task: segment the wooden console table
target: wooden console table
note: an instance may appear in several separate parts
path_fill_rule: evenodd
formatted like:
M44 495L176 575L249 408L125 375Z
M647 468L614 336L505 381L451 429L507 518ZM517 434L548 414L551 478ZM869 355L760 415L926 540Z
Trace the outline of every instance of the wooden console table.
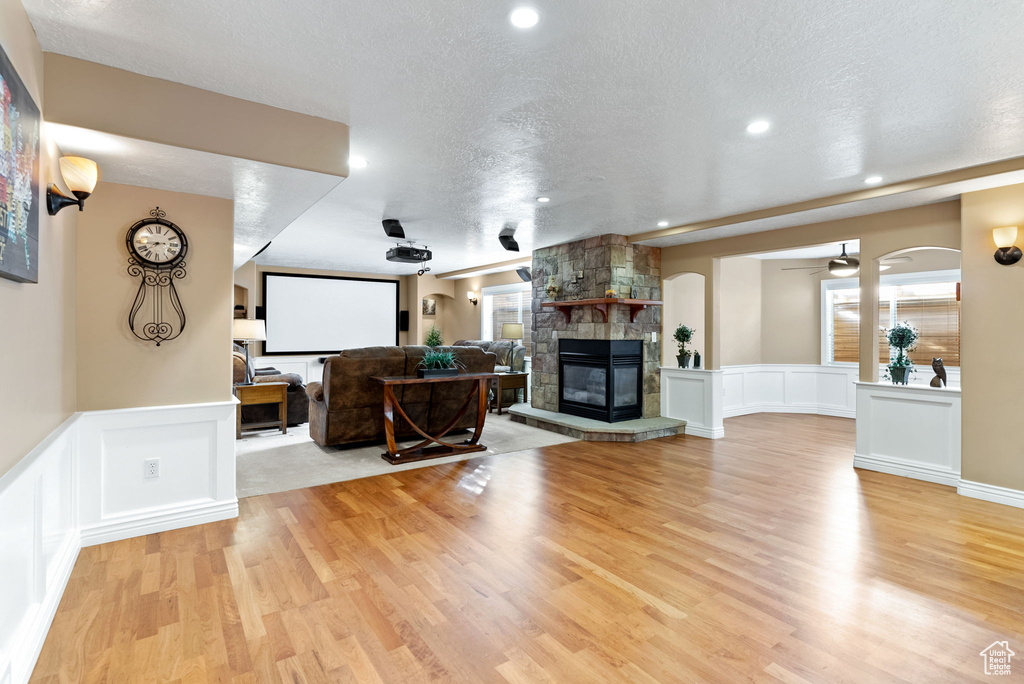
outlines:
M635 322L638 313L650 306L663 306L663 300L647 300L623 298L600 298L598 299L564 300L549 302L544 302L540 305L545 308L554 308L563 313L567 321L571 319L572 308L583 306L593 306L602 314L603 322L607 323L608 317L608 309L610 305L625 305L629 307L630 314L629 318L630 322Z
M486 450L485 446L478 443L481 436L487 412L488 389L496 373L467 373L455 376L424 378L412 376L373 376L372 379L383 385L384 393L383 403L387 444L387 452L382 454L382 458L392 464L398 464ZM448 424L435 435L431 435L422 429L405 413L394 394L394 386L445 383L461 381L474 381L464 404ZM475 397L477 401L477 421L472 437L459 444L443 441L446 435L468 411ZM394 419L396 411L398 416L405 420L424 440L410 447L398 449L395 437Z

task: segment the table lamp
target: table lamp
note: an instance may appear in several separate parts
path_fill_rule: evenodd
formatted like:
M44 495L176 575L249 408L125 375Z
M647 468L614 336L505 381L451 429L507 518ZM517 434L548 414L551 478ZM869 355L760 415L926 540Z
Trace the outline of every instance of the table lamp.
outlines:
M522 323L503 323L501 329L501 338L516 341L523 339L524 328Z
M254 385L250 372L249 355L248 344L253 341L266 341L266 330L265 321L260 319L251 319L243 318L241 319L233 319L233 339L237 341L242 341L246 356L246 366L245 382L238 384L247 385Z

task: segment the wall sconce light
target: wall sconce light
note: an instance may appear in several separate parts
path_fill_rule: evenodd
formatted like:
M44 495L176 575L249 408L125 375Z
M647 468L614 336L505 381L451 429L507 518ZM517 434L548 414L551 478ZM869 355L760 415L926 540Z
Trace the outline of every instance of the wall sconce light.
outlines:
M55 215L65 207L77 205L80 211L84 211L84 201L91 195L98 181L99 175L97 164L93 161L85 158L72 156L60 157L59 163L62 178L74 197L70 197L61 193L55 184L50 184L47 191L47 206L49 215Z
M1018 226L994 228L992 232L994 242L998 248L994 255L996 262L1002 265L1013 265L1022 259L1022 250L1014 244L1016 240L1018 232Z
M467 291L467 298L475 307L478 303L478 299L474 291L470 290L471 291Z

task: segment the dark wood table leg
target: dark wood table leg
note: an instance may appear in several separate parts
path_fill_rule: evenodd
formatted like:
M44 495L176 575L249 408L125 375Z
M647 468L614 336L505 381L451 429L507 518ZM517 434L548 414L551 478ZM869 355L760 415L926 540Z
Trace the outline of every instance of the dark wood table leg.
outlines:
M392 388L389 386L384 386L384 407L385 429L388 453L382 456L387 460L389 455L393 459L400 457L398 451L395 439L394 426L394 409L396 401Z
M287 390L285 387L282 393L283 395L279 407L279 419L281 423L281 428L282 434L287 434Z
M502 416L503 400L503 392L501 378L497 379L497 414Z
M382 458L392 464L398 464L486 450L486 446L478 444L487 413L487 396L486 392L490 379L486 378L476 381L464 404L451 421L434 435L430 435L411 420L395 397L390 386L384 385L384 396L385 431L387 439L388 452L382 454ZM446 442L444 438L468 411L474 398L477 400L478 413L476 427L472 438L461 443ZM424 438L420 443L398 450L394 435L394 413L407 422L414 431Z

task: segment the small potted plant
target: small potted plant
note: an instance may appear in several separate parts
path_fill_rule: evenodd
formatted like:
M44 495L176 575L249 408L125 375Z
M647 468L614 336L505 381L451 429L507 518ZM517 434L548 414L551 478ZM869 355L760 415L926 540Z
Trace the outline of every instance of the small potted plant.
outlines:
M421 378L446 377L455 376L459 374L462 365L453 351L445 351L435 348L431 348L425 352L417 370L417 376Z
M914 365L907 352L912 351L919 335L918 331L907 322L902 322L885 331L890 347L890 361L887 375L893 384L908 384L910 374L914 372ZM894 348L897 354L893 358L891 352Z
M443 338L442 331L435 325L431 325L425 337L425 345L433 348L443 346Z
M695 330L684 325L679 325L674 332L674 338L678 344L679 350L677 357L677 361L680 368L688 368L692 354L691 350L686 350L685 345L691 341Z

